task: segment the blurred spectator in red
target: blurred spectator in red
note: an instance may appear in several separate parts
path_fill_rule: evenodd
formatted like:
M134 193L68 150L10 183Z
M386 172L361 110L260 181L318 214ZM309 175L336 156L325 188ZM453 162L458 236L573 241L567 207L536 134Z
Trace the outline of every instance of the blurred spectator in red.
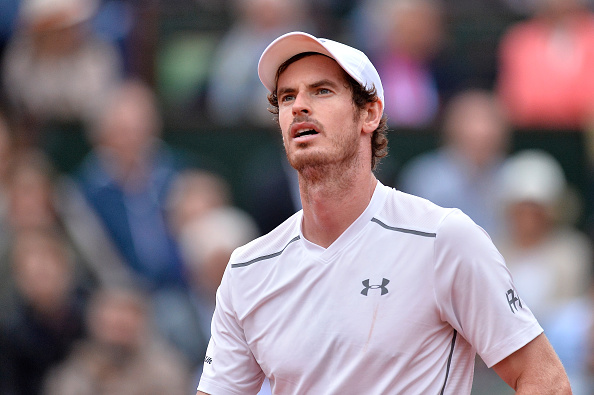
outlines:
M189 370L183 358L153 335L150 329L151 311L144 297L132 289L119 288L115 289L109 288L99 291L94 295L89 306L87 317L88 335L73 350L64 362L51 371L47 378L44 395L110 395L114 394L137 395L153 394L158 395L186 395L192 392Z
M520 128L566 129L575 130L583 127L584 123L594 110L594 23L594 16L582 0L543 0L535 3L536 7L534 16L511 27L502 38L500 45L500 57L498 89L513 124Z
M92 121L97 115L106 98L109 91L121 78L122 68L121 55L115 47L108 43L99 39L91 28L90 22L96 11L96 0L22 0L18 28L6 49L2 73L7 97L19 120L21 135L25 143L38 143L38 136L34 136L50 122L86 124Z
M571 222L563 221L563 210L568 209L565 198L568 192L568 187L563 170L555 158L541 150L526 150L517 153L508 159L504 165L500 187L500 195L505 208L507 226L495 243L505 259L519 293L546 330L548 324L556 319L557 309L568 301L585 295L590 282L592 268L593 248L587 236L574 228Z
M497 183L501 166L507 153L511 132L500 104L491 92L473 89L461 92L447 103L444 113L442 128L442 145L437 149L414 158L402 169L397 185L402 190L431 200L444 207L455 207L461 209L490 234L495 235L501 230L502 222L497 195L498 188Z
M273 126L271 114L266 110L268 105L266 98L267 92L260 82L257 73L255 72L260 55L269 42L281 34L294 30L312 31L312 27L308 21L308 3L304 0L233 0L233 8L235 15L234 23L223 37L214 55L208 89L208 101L209 112L214 121L222 125L244 124L269 127Z
M59 234L45 229L26 229L18 232L12 246L11 260L14 283L10 293L3 301L0 325L0 393L8 395L40 395L44 376L51 367L66 357L74 341L83 335L84 292L82 293L76 278L74 261L66 243Z

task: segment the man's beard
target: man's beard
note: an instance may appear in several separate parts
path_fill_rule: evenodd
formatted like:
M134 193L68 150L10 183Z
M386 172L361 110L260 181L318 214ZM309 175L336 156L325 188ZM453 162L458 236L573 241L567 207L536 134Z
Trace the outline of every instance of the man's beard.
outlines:
M309 178L321 178L334 174L333 170L343 171L355 164L357 160L359 148L359 135L350 131L339 135L332 141L332 146L331 150L322 150L307 148L308 143L298 145L298 151L295 156L287 152L287 156L290 164L294 168L302 175Z

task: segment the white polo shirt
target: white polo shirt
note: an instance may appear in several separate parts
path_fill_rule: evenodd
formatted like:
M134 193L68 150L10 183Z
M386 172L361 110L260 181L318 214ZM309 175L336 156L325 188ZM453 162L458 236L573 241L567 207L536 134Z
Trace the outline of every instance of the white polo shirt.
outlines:
M214 395L257 394L265 375L270 378L273 394L470 394L475 353L479 354L488 366L493 365L534 339L542 330L527 306L520 300L504 261L486 233L459 210L442 208L426 200L394 190L378 183L370 204L358 219L326 250L306 240L301 233L302 212L298 212L270 233L238 249L233 253L217 294L217 305L212 324L212 333L198 390Z

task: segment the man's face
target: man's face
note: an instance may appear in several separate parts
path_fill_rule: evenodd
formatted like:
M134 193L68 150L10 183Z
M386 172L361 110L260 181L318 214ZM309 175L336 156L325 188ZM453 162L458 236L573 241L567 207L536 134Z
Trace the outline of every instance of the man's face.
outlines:
M357 109L353 103L351 90L340 67L334 60L322 55L313 55L302 58L291 64L279 77L277 87L279 110L279 122L288 159L292 166L300 171L310 167L317 168L321 166L351 163L355 160L360 149L360 139L363 120L363 112Z

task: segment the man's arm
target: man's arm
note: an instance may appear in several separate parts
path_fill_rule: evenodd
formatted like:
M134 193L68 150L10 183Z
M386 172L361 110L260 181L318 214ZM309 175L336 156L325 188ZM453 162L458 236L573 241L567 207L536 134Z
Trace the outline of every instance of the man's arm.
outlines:
M197 394L195 395L209 395L201 391L197 391Z
M511 387L515 390L517 394L540 394L563 395L572 393L568 378L560 360L545 335L541 334L522 348L507 357L493 366L494 371Z

